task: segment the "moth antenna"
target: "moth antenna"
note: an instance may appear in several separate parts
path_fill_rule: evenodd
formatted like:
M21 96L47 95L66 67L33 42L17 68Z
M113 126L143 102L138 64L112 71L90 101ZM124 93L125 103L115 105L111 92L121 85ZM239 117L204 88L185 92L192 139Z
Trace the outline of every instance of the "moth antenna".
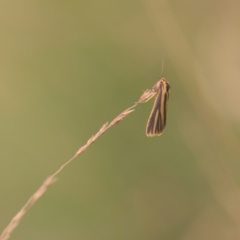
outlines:
M162 59L162 76L163 78L163 74L164 62L164 54L163 52Z

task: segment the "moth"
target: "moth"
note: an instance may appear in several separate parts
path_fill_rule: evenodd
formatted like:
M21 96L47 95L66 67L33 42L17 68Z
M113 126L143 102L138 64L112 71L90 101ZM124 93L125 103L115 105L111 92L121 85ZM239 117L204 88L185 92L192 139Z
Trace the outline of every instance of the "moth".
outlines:
M157 136L161 135L166 125L167 109L167 105L169 97L170 89L170 85L166 80L165 78L161 78L153 87L153 88L144 92L139 101L142 102L146 102L150 100L151 98L155 97L155 101L148 120L147 122L146 131L146 135L149 137Z

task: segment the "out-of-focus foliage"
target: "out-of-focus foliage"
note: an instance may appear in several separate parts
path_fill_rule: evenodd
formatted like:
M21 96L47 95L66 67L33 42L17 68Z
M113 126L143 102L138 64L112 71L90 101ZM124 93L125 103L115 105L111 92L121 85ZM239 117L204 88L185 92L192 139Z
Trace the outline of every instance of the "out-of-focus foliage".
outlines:
M167 126L162 136L151 138L145 137L145 126L153 101L139 105L134 113L104 135L60 175L57 182L29 212L14 233L11 239L58 240L72 239L97 240L120 240L124 239L139 240L180 239L185 240L240 239L240 233L240 52L240 1L168 1L164 0L124 1L24 1L0 1L0 133L0 160L0 226L2 230L35 190L39 187L43 180L60 166L105 123L138 100L143 90L151 88L161 76L162 56L164 52L164 76L171 84Z

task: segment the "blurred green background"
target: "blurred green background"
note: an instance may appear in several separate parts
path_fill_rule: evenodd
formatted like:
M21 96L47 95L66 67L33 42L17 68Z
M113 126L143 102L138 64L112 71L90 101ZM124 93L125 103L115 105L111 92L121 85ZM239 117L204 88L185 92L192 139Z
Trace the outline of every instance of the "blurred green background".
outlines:
M161 75L162 56L164 52L164 76L171 84L167 126L161 137L147 138L145 134L145 126L154 101L139 105L121 124L112 128L60 174L57 181L27 214L10 239L59 240L67 239L90 240L176 240L211 240L240 239L240 43L240 1L192 1L188 0L178 1L153 0L133 1L31 1L18 1L1 1L0 6L0 129L1 133L0 144L0 227L1 231L43 181L78 150L106 121L110 121L138 100L143 91L152 87Z

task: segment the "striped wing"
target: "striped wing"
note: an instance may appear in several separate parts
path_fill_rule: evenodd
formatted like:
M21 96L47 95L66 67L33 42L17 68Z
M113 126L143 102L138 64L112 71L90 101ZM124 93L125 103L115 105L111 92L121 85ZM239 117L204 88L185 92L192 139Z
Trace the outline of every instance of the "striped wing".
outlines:
M147 124L146 131L146 135L149 136L158 136L162 134L163 129L164 129L166 124L167 106L167 102L169 98L169 94L170 86L168 82L163 78L156 84L158 91L158 92L150 115Z

